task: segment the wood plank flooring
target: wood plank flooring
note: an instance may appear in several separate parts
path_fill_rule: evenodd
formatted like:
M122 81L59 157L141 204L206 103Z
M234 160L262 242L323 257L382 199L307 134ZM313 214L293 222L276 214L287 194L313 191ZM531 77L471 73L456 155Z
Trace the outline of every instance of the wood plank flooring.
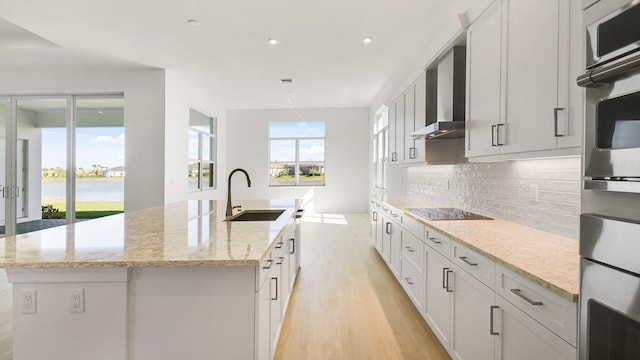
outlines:
M11 360L12 358L12 290L10 285L7 280L5 269L0 269L0 360Z
M307 214L302 222L302 266L297 279L275 358L280 360L297 359L418 359L438 360L450 358L394 278L369 240L369 214L321 215Z

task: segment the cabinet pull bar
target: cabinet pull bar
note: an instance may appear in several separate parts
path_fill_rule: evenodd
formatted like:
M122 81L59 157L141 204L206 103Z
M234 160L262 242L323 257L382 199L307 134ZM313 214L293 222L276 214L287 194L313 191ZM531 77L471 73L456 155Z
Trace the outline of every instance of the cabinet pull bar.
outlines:
M414 252L414 249L413 249L409 246L404 247L406 248L408 252Z
M566 136L563 134L559 134L558 131L558 112L562 110L564 110L564 108L555 108L553 109L554 113L554 136L557 137L561 137Z
M391 224L392 223L388 222L386 224L386 232L387 234L391 234Z
M288 240L291 242L291 249L290 254L295 254L295 238L292 238Z
M275 289L274 294L275 292L275 297L271 297L271 300L277 301L278 299L278 278L276 277L272 277L271 280L272 280L271 284L273 284L273 280L275 280Z
M491 306L490 307L490 335L500 335L500 333L494 331L494 311L495 309L499 309L499 306L493 305Z
M498 146L502 146L506 144L500 142L500 127L505 125L501 123L496 125L496 145Z
M443 289L447 289L446 280L446 271L450 269L448 268L443 268L442 277L442 287Z
M543 305L543 302L539 301L535 301L524 295L520 289L511 289L510 291L530 304L535 306L539 306Z
M272 265L273 261L274 260L269 259L268 261L267 259L267 265L264 266L263 269L270 269Z
M460 259L467 264L471 266L478 266L478 263L474 263L468 260L466 256L460 256L459 259Z
M377 212L373 211L375 212L372 212L373 221L377 222L378 221Z
M410 281L411 279L407 277L405 277L405 281L410 285L413 285L414 283Z
M393 162L397 161L397 154L396 152L392 152L391 157L391 161Z
M284 257L278 257L279 261L275 264L278 265L282 265L284 261Z
M446 291L449 292L453 292L453 291L450 287L449 278L449 274L453 273L453 271L448 269L446 271L446 276L445 274L446 280Z
M281 241L277 243L275 247L277 249L278 249L282 248L283 244L283 242Z
M441 244L442 242L437 240L436 238L432 237L428 237L429 240L436 244Z
M491 146L497 146L497 144L495 140L495 136L494 135L496 132L497 125L492 125L491 128Z

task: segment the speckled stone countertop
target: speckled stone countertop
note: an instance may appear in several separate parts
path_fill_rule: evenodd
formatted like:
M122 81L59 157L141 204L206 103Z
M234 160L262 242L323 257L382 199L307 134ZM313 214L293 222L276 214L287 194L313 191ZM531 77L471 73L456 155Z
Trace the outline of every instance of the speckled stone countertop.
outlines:
M144 209L125 213L0 239L0 268L74 268L218 266L258 265L271 249L274 242L286 226L294 221L295 200L271 200L235 201L233 205L242 205L243 210L256 209L282 209L286 211L275 221L247 221L225 222L226 201L206 201L187 201Z
M405 209L420 207L441 207L435 204L399 196L396 197L371 197L375 201L383 202L403 212L408 216L417 220L429 227L441 232L454 240L474 250L508 269L513 271L529 280L573 302L578 302L580 261L579 254L579 244L578 240L557 235L529 227L498 219L490 220L444 220L433 221L410 212Z

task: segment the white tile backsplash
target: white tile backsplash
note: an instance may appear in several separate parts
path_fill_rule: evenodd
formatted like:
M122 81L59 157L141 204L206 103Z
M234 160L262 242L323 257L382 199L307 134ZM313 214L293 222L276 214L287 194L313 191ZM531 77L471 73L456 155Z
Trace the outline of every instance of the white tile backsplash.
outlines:
M486 163L470 163L451 165L431 165L407 167L406 196L428 200L448 206L461 208L577 239L578 235L578 218L580 206L581 162L579 157ZM538 199L534 198L536 185Z

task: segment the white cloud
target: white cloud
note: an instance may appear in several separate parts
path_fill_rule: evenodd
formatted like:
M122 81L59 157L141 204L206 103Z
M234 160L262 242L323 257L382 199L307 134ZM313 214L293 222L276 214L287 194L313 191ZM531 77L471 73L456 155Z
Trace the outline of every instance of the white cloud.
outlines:
M125 137L124 133L123 133L116 137L112 136L95 136L94 141L101 143L106 143L119 144L123 142L124 142Z

